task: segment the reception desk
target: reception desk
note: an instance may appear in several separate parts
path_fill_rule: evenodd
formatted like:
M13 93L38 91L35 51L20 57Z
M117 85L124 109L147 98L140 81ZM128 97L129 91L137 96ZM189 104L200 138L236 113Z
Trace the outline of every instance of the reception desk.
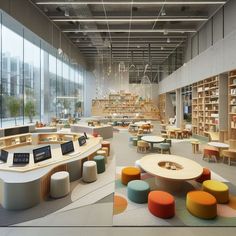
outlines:
M51 148L52 158L38 163L34 163L32 150L47 145L45 144L39 144L35 145L31 144L26 145L9 149L5 148L9 153L7 163L0 164L0 203L5 209L14 210L23 210L34 206L40 203L43 199L47 197L50 191L50 178L52 174L58 171L68 171L70 175L70 181L74 181L80 178L82 169L83 162L93 157L97 150L101 148L102 138L98 137L99 138L90 137L84 146L80 147L77 140L73 142L75 151L78 154L74 156L68 155L62 155L60 145L60 143L56 143L50 144ZM22 166L13 165L13 152L26 152L30 153L30 160L29 164Z
M73 124L75 125L71 125L71 132L77 133L81 133L85 132L92 135L93 133L97 133L98 134L105 139L108 139L113 137L113 127L110 125L93 126L89 126L86 124Z

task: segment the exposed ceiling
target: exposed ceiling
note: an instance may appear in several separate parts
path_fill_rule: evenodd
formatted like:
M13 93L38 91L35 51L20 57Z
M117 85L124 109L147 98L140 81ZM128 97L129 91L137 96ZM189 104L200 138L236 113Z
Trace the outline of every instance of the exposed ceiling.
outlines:
M175 69L182 65L185 43L188 36L195 33L226 1L222 1L218 0L214 1L198 0L191 1L169 0L158 1L132 0L121 1L115 0L96 0L90 1L84 0L78 1L74 0L60 1L32 0L54 23L58 25L67 36L80 50L88 62L93 62L102 56L103 60L109 61L110 63L123 61L135 66L142 65L146 63L152 64L152 70L155 72L160 65L169 65L168 59L171 55L175 57Z

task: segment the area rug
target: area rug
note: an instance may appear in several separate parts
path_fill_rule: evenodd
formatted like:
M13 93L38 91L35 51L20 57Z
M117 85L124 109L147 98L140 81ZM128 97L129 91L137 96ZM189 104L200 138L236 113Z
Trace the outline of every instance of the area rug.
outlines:
M113 210L113 225L116 226L183 226L190 226L194 227L199 226L206 227L210 226L214 227L219 226L236 226L236 187L225 179L215 173L212 173L212 179L224 182L229 186L230 192L230 200L228 204L217 204L217 218L210 220L206 220L198 218L190 214L186 208L185 204L186 200L186 196L187 192L196 189L196 190L201 188L201 184L194 181L186 181L183 186L182 190L177 193L173 194L175 198L175 207L176 213L174 217L169 219L162 219L154 216L150 213L148 209L147 204L138 204L131 201L127 198L127 187L121 183L120 176L121 171L122 167L116 167L116 175L115 190ZM149 183L151 190L156 190L155 180L154 177L148 174L142 174L141 179Z

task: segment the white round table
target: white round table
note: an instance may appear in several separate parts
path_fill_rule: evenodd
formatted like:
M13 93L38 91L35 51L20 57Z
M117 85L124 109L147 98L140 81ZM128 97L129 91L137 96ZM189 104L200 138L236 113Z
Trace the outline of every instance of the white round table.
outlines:
M196 162L186 158L179 156L175 155L159 154L152 155L147 155L140 159L140 166L143 170L152 175L156 176L156 183L158 186L158 188L169 191L174 191L179 190L183 183L183 181L195 179L199 177L202 173L203 167ZM173 165L176 169L171 169Z
M141 121L139 122L135 122L134 124L139 127L143 125L151 124L151 122L147 122Z
M164 141L165 139L159 136L144 136L140 139L149 143L150 143L151 147L152 151L153 149L153 144L156 143L160 143Z

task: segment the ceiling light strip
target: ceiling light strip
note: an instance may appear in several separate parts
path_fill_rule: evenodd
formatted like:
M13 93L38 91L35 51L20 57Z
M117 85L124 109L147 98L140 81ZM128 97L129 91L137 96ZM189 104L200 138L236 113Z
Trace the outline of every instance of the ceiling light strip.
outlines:
M149 30L145 29L141 30L135 29L131 29L130 32L135 33L162 33L166 32L171 33L195 33L198 32L194 29L161 29ZM109 29L111 30L103 29L87 29L83 30L75 29L66 29L61 31L65 33L76 32L89 32L100 33L104 32L117 33L127 33L130 31L126 29Z
M133 5L162 5L165 3L165 5L221 5L226 3L226 1L177 1L167 1L169 2L161 1L135 1L134 0ZM94 5L131 5L132 3L132 1L118 1L114 2L106 1L102 2L88 1L73 2L65 1L64 2L58 1L39 1L35 3L39 5L85 5L89 4Z
M70 21L77 22L164 22L168 21L173 22L179 21L188 22L206 21L209 19L207 18L176 18L154 19L149 18L147 19L144 18L140 19L134 19L136 18L130 19L95 19L83 19L85 18L80 19L76 18L64 19L54 19L50 18L55 22L72 22Z

